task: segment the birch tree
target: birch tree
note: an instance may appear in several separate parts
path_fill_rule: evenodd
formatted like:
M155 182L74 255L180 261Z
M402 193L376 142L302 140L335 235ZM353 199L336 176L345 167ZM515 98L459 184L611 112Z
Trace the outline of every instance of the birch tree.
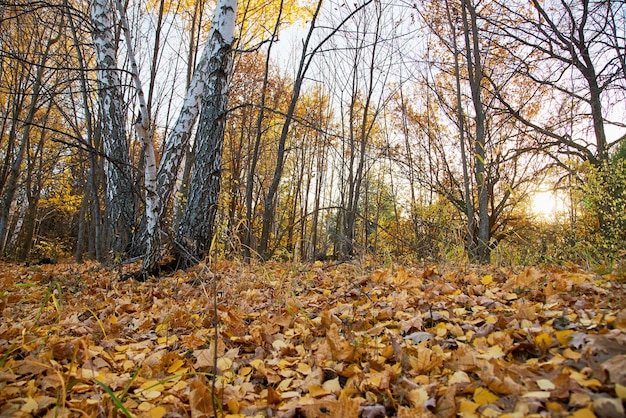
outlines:
M237 0L218 0L208 42L208 65L198 129L196 136L196 153L188 199L178 232L177 240L178 246L178 257L187 265L194 264L208 254L213 236L213 225L217 209L218 197L220 188L222 155L228 91L228 80L232 64L232 49L236 19Z
M218 3L208 39L206 44L189 81L183 103L177 119L171 132L167 139L156 174L153 207L153 216L146 216L146 231L143 239L146 245L146 249L143 261L143 272L157 273L161 260L161 237L164 232L165 212L172 197L176 180L185 152L188 148L192 132L200 113L205 86L213 81L211 77L212 66L217 62L216 55L221 52L220 39L227 39L218 31L229 30L226 22L217 22L217 18L235 19L230 13L220 12L220 8L229 8L222 3ZM231 33L230 37L232 45L233 36ZM232 23L234 32L234 20Z
M134 83L139 104L139 114L134 124L137 137L143 146L144 166L145 208L144 216L146 220L147 229L152 232L158 228L158 206L159 198L156 192L157 180L157 165L154 145L152 139L150 113L148 105L146 101L132 44L130 31L124 7L120 0L115 0L116 7L120 16L120 21L125 40L128 57L131 67L131 75ZM159 262L151 258L158 258L160 247L158 240L151 239L146 242L146 259L143 263L148 266L152 266Z
M91 4L91 19L93 27L92 35L97 69L99 104L99 114L105 158L106 189L105 200L105 220L109 243L108 247L116 254L124 253L130 243L135 226L135 203L131 167L129 157L129 146L126 131L126 118L120 88L119 70L117 66L117 40L113 31L114 23L113 7L110 0L93 0Z

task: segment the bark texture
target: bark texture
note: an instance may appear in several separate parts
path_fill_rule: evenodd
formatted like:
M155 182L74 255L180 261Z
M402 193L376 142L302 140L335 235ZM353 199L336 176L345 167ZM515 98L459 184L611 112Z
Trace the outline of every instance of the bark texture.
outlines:
M211 247L221 179L222 159L228 90L228 79L232 65L232 57L231 50L234 39L234 29L236 16L237 0L218 0L209 40L210 52L208 67L208 76L205 86L196 140L196 154L187 203L178 232L179 256L184 265L195 264L207 255Z
M133 191L131 167L129 159L129 147L125 125L125 112L123 107L119 75L117 69L117 45L113 29L113 7L109 0L93 0L91 4L91 17L93 28L93 38L96 60L99 91L99 115L102 132L103 148L106 159L104 164L106 179L105 212L105 219L109 245L104 248L110 248L114 254L120 254L126 251L131 240L135 225L135 203Z

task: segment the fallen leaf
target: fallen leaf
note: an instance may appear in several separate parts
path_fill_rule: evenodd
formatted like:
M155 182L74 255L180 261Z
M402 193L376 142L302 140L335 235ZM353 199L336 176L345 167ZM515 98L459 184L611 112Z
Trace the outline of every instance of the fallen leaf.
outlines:
M500 398L489 390L485 388L478 388L474 391L473 398L474 402L479 405L485 405L490 404L498 400Z

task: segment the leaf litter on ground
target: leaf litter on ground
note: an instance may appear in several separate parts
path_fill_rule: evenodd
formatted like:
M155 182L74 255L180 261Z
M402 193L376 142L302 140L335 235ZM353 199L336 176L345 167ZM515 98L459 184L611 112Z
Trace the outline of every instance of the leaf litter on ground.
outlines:
M275 263L250 264L223 261L140 283L122 279L121 269L107 269L95 264L30 266L0 265L0 416L25 417L121 416L154 417L266 416L279 417L514 417L537 416L610 418L623 416L626 396L626 333L625 284L610 275L601 276L574 269L561 269L386 265L366 266L353 263L300 265Z

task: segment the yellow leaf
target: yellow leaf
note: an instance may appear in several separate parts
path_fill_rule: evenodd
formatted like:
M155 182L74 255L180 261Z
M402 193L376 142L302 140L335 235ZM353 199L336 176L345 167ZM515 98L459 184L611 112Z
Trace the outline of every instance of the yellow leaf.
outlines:
M160 344L164 344L171 345L177 341L178 341L178 336L176 335L171 335L169 336L164 336L157 338L157 342Z
M391 357L394 353L393 348L391 345L388 345L384 347L382 352L382 356L387 359Z
M312 385L309 389L309 394L310 396L315 398L330 395L332 392L320 386L316 385Z
M551 346L553 341L552 342L552 338L548 333L544 333L537 335L534 339L536 345L543 348L547 348Z
M561 404L557 402L547 402L545 406L546 407L546 411L550 412L553 415L561 414L562 415L565 410L565 407Z
M233 398L228 401L227 404L229 412L236 414L239 412L240 408L239 402L235 399Z
M474 402L480 405L486 405L498 401L499 397L486 388L477 388L475 391L473 396Z
M301 397L301 393L298 391L286 391L281 393L281 397L282 399L299 398Z
M302 374L306 375L310 374L312 370L310 365L306 363L298 363L296 367L297 371Z
M593 378L594 379L590 379L583 382L582 385L583 386L593 389L598 389L602 387L603 386L601 382L597 379Z
M575 332L572 330L560 330L555 332L555 335L558 341L559 341L560 347L566 347L569 341L569 336Z
M148 390L141 393L141 395L147 399L151 399L150 400L158 398L162 395L162 392L157 390Z
M167 370L168 373L175 373L184 363L184 361L180 359L176 359L170 366Z
M323 383L323 389L328 390L326 391L337 393L341 391L341 386L338 377L334 379L328 380Z
M448 330L446 326L446 323L441 322L437 324L436 329L436 335L441 338L443 338L447 336L448 332Z
M357 365L353 363L354 364L350 364L344 371L344 376L349 377L359 374L362 372L361 368Z
M618 398L622 399L626 399L626 386L624 386L618 383L616 383L615 386L615 391Z
M596 415L589 409L581 409L568 416L571 418L596 418Z
M187 388L188 384L186 381L182 380L172 386L169 390L173 392L176 392L181 391Z
M415 408L420 406L425 405L429 398L428 391L424 388L419 388L410 391L407 395L407 398L410 402L411 406Z
M143 401L145 402L143 402L137 406L137 409L142 412L146 412L153 408L154 406L152 403Z
M248 366L245 366L240 368L238 374L241 376L246 376L250 374L252 372L253 368Z
M570 377L574 380L580 385L587 388L596 389L601 387L602 383L597 379L593 378L589 379L581 373L574 371L570 371Z
M563 355L564 358L572 360L577 360L581 358L582 357L581 353L574 351L569 348L568 348L564 350Z
M160 406L158 406L149 410L148 413L150 418L160 418L167 413L167 411L164 407Z
M272 342L272 344L273 348L278 351L282 349L287 348L289 347L287 343L285 341L278 339Z
M262 360L258 359L253 359L255 360L250 361L249 365L258 370L259 369L265 366Z
M502 349L499 345L493 345L495 346L490 347L485 354L486 359L487 358L502 358L506 355Z
M492 283L493 282L493 278L492 275L486 275L482 277L481 282L484 285L488 285Z
M232 360L226 357L220 357L217 361L217 367L220 372L223 372L232 368L233 364Z
M492 418L501 417L502 415L501 411L499 409L498 411L488 407L481 411L481 415L488 418Z
M27 413L31 413L36 411L39 409L38 404L36 400L32 398L28 398L26 402L22 405L21 410L22 411Z
M549 399L551 395L550 392L546 391L531 391L533 392L528 392L523 395L524 398L545 399Z
M284 392L288 390L291 385L293 381L293 379L292 378L288 378L283 380L278 384L278 385L276 389L281 392Z
M160 396L160 395L165 389L162 383L156 380L147 380L137 389L134 391L139 394L140 394L146 398L153 399Z
M167 323L161 323L156 326L155 331L158 336L163 336L167 331L167 327L168 329Z
M459 406L458 412L461 413L473 413L481 406L477 403L473 402L469 400L462 400Z
M589 395L575 392L571 394L568 405L573 408L581 408L591 404L591 398Z
M471 381L469 377L466 372L462 371L457 371L449 378L448 383L449 386L459 383L470 383Z

